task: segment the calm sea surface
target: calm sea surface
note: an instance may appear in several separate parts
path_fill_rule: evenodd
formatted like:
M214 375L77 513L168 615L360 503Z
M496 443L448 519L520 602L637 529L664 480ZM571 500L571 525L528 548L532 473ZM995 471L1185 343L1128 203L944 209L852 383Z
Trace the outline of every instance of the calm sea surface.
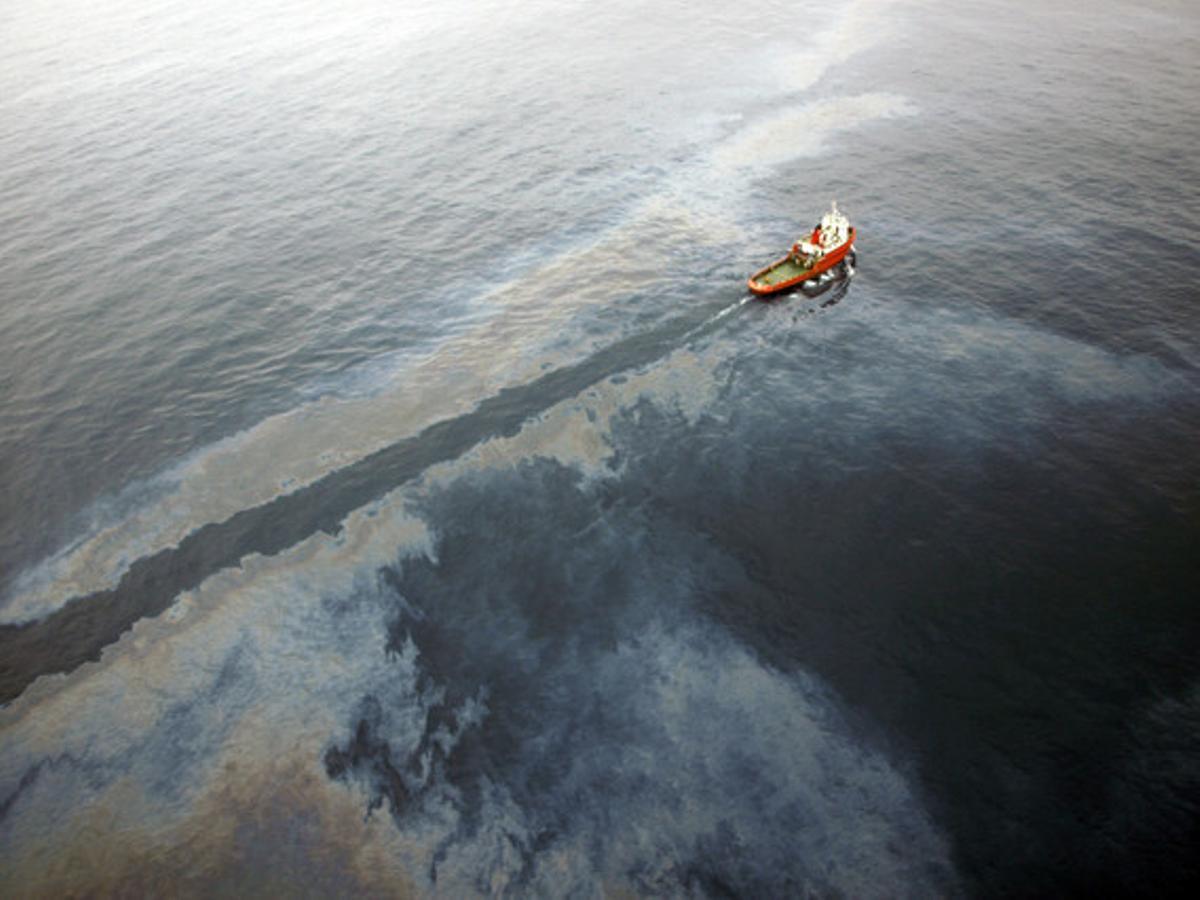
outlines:
M698 3L570 2L48 0L0 9L0 759L0 895L1010 896L1162 892L1200 882L1200 13L1193 3L992 2ZM835 197L860 230L857 271L808 295L751 303L744 279L810 227Z

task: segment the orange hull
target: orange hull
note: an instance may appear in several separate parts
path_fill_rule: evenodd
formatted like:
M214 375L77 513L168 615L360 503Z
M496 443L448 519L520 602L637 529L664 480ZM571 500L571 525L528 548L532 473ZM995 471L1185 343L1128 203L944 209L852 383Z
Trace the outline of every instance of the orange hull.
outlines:
M758 296L768 296L788 291L825 272L842 262L852 248L856 238L856 228L850 227L848 239L842 244L825 254L816 264L793 277L776 283L767 283L759 280L765 275L780 266L787 263L791 258L790 254L774 262L755 273L748 281L748 286L751 292Z

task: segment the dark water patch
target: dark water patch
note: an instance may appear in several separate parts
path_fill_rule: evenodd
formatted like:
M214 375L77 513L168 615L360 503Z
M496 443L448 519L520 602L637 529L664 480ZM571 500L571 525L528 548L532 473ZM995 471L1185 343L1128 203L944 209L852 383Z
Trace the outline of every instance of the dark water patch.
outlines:
M423 735L410 745L381 739L387 712L368 696L324 758L331 778L356 778L368 791L372 809L386 804L399 829L418 829L449 796L458 822L434 855L430 876L439 883L467 860L480 889L504 873L511 891L567 890L577 876L557 873L555 859L576 858L591 885L611 877L643 893L774 896L799 892L836 893L854 881L814 847L832 847L844 866L875 874L896 865L907 885L950 887L952 881L929 843L928 826L891 781L886 789L859 769L870 750L850 746L830 698L762 668L696 615L726 596L746 597L758 590L735 559L689 523L688 509L669 504L631 458L632 477L590 483L551 460L527 461L511 471L464 476L429 496L421 513L437 536L436 560L419 558L390 573L397 608L388 648L400 657L413 650L430 704ZM473 848L498 827L521 860L517 866L476 859ZM875 845L879 833L910 836L908 856ZM512 807L496 807L498 794Z
M624 516L620 527L607 520L611 500L582 491L579 474L548 461L525 463L510 477L464 478L436 496L424 511L439 531L437 564L417 560L385 575L402 604L389 638L388 651L400 655L411 641L419 654L422 692L431 696L420 741L406 749L387 740L386 711L373 696L364 697L354 716L351 739L325 753L326 772L333 778L356 777L372 790L372 809L385 804L396 819L421 815L422 803L451 784L458 799L459 825L432 858L430 876L435 881L452 845L471 841L487 823L487 780L503 784L523 809L533 809L565 776L572 760L587 752L584 735L574 728L558 729L563 717L589 722L608 701L584 691L566 673L587 670L592 655L612 650L625 631L617 624L626 617L638 564L634 554L647 536L644 526ZM531 835L513 834L514 847L524 848L526 870L566 824L567 811L546 809ZM486 723L480 724L471 707L486 708ZM530 746L531 736L541 733L536 752ZM575 543L590 534L589 548Z
M1200 621L1191 599L1200 580L1200 512L1175 462L1159 453L1192 429L1178 422L1122 415L1100 402L1002 440L988 428L990 446L954 438L962 423L951 420L919 442L882 423L874 436L825 410L820 431L806 431L803 417L759 410L737 422L735 442L728 426L703 422L687 431L648 408L636 425L617 425L615 439L634 485L651 485L656 508L679 511L671 525L698 529L716 551L738 562L751 585L697 593L699 608L780 668L817 671L873 723L876 736L915 756L942 823L954 837L960 870L982 892L1027 894L1095 892L1118 883L1132 892L1155 882L1195 880L1197 870L1184 840L1200 816L1199 769L1171 747L1183 733L1143 752L1128 731L1160 698L1188 696L1199 679ZM1129 815L1130 797L1172 809L1168 843L1147 846L1145 821ZM1146 758L1171 761L1157 772ZM1177 413L1195 423L1196 409Z
M419 757L414 756L405 761L392 759L391 747L386 738L379 734L384 712L377 697L368 695L362 699L355 714L356 723L352 739L343 747L332 747L325 753L324 764L329 778L340 779L352 774L365 778L378 786L378 796L372 800L371 809L378 808L386 798L395 814L399 814L408 807L412 791L405 771L415 769Z
M1122 872L1122 887L1130 894L1164 896L1188 891L1200 883L1200 867L1192 850L1200 843L1200 774L1195 760L1200 759L1200 698L1195 687L1186 695L1169 697L1152 704L1129 724L1126 739L1117 756L1123 765L1107 792L1107 800L1096 832L1101 851L1112 859L1112 868Z

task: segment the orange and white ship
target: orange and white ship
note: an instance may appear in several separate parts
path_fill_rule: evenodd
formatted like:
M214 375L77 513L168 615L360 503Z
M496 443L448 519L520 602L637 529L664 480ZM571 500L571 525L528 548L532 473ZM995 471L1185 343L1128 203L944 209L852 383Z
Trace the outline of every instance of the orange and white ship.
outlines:
M843 263L853 265L853 245L856 238L856 230L838 209L835 201L809 235L797 241L787 255L757 272L748 281L749 290L759 296L767 296L784 292L821 278Z

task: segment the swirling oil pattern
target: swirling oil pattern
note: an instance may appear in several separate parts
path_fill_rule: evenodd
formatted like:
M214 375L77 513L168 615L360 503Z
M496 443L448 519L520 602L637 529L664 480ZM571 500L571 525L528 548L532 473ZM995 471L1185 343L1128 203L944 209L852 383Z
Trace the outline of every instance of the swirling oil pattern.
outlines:
M1160 896L1196 890L1200 874L1200 153L1200 7L1188 2L869 0L633 3L628 0L44 1L0 8L0 833L0 896L704 897ZM751 300L745 277L779 255L836 200L859 230L856 266L780 301Z

